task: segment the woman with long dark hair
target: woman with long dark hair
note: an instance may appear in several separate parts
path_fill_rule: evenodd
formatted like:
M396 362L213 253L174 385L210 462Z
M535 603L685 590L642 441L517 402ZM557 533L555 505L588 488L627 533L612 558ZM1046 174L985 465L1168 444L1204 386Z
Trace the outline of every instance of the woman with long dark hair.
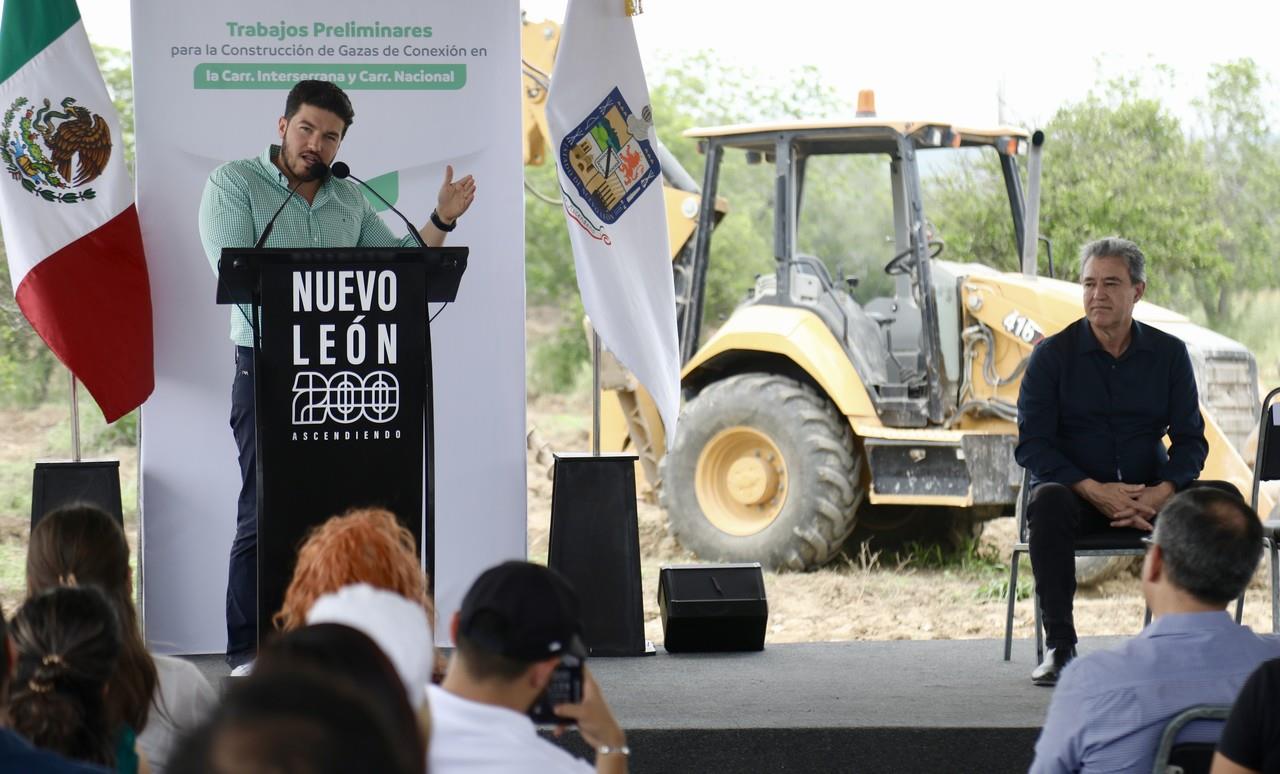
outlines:
M215 692L195 666L183 660L151 655L146 649L133 600L133 588L127 539L116 519L92 505L72 505L48 513L33 528L28 549L26 573L28 595L59 586L97 585L109 598L120 622L121 651L119 668L112 674L106 699L125 758L129 755L127 736L137 734L137 750L149 761L152 774L163 774L169 754L183 732L200 724L218 700Z
M121 652L120 630L111 604L99 590L91 588L56 588L30 597L16 613L9 629L18 655L9 708L12 728L37 746L76 760L112 767L116 765L116 743L111 713L105 701L106 688Z

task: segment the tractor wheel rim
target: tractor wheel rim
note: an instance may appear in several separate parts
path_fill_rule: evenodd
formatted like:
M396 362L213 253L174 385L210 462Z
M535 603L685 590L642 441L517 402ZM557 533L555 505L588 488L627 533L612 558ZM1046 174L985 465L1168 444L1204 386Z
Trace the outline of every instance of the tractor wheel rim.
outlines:
M696 495L702 511L713 525L727 533L739 536L756 534L772 524L784 507L788 486L787 468L783 456L777 446L767 434L755 428L744 426L734 426L720 431L704 446L700 454L695 475Z

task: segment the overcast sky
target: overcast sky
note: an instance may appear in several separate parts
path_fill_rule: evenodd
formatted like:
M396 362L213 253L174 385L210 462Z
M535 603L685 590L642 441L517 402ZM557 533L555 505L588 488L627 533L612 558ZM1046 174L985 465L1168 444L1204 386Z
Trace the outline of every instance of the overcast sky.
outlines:
M1096 81L1099 67L1112 76L1163 63L1175 69L1174 89L1167 100L1180 113L1203 89L1208 65L1246 56L1254 58L1272 78L1280 77L1280 47L1275 37L1277 10L1257 0L1225 0L1194 4L1173 0L1084 0L974 4L937 0L866 3L844 0L643 0L644 13L635 22L642 53L651 72L687 53L709 48L730 64L776 74L801 65L814 65L851 104L859 88L875 88L880 116L982 124L996 122L999 94L1003 85L1006 118L1029 127L1045 122L1062 102L1083 96ZM81 12L90 37L97 43L129 48L128 0L80 0ZM566 0L523 0L529 18L562 20Z

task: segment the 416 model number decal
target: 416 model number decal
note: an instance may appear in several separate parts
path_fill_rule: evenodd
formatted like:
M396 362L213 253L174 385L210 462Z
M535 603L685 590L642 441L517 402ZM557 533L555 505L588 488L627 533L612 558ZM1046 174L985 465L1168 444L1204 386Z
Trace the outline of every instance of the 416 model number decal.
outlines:
M1032 320L1015 310L1009 313L1002 321L1004 329L1028 344L1035 344L1044 338L1044 333Z

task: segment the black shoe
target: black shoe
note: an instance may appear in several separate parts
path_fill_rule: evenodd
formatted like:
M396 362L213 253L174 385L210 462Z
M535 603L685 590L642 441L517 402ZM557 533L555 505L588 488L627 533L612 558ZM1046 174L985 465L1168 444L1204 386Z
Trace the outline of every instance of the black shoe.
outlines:
M1055 686L1062 671L1065 667L1077 654L1076 649L1072 647L1065 647L1049 648L1046 653L1044 661L1032 672L1031 677L1033 684L1041 686Z

